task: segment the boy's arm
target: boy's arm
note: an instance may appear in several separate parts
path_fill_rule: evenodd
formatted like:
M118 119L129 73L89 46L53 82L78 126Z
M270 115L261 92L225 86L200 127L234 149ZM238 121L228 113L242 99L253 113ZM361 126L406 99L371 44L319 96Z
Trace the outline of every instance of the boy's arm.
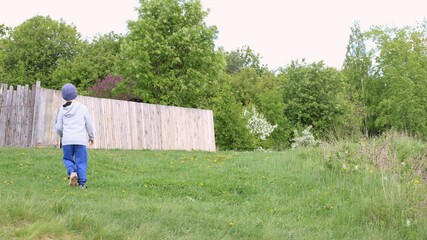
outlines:
M93 124L90 116L88 112L86 111L84 115L86 124L86 129L88 133L90 143L91 141L92 143L95 139Z
M55 124L55 128L57 132L62 139L63 135L63 114L61 110L60 110L57 117Z

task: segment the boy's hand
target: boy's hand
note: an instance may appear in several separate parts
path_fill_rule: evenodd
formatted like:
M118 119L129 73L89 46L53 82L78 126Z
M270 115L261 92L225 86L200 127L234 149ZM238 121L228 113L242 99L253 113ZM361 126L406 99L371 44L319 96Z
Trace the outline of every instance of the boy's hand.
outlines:
M94 140L89 140L89 145L91 148L94 144Z

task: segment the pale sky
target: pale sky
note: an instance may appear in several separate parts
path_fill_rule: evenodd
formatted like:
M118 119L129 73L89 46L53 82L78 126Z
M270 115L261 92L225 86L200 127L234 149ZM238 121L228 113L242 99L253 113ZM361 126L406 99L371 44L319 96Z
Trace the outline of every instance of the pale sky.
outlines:
M204 9L210 8L210 12L206 20L207 25L216 25L219 31L215 46L222 47L228 51L247 45L262 57L261 62L272 69L285 66L293 60L305 58L307 62L315 62L323 60L327 66L340 68L344 58L351 26L355 20L359 21L363 30L367 30L373 25L403 26L407 25L415 26L427 17L427 0L421 0L251 0L201 0ZM84 38L89 38L98 33L104 34L112 31L123 34L127 33L127 21L137 19L137 13L135 7L139 6L139 0L118 0L114 1L96 0L0 0L0 24L14 27L26 20L37 15L48 16L56 20L62 19L69 24L73 23Z

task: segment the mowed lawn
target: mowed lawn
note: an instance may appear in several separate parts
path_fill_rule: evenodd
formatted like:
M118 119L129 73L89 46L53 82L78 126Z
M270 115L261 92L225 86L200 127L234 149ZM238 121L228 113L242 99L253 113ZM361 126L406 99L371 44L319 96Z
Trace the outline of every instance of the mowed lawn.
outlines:
M0 148L0 239L427 239L427 221L425 207L426 187L422 179L404 176L366 163L359 165L339 155L347 153L349 158L353 156L344 150L326 150L321 147L280 152L189 152L185 151L89 150L88 190L68 187L60 149L30 149ZM343 165L341 161L348 161L349 165Z

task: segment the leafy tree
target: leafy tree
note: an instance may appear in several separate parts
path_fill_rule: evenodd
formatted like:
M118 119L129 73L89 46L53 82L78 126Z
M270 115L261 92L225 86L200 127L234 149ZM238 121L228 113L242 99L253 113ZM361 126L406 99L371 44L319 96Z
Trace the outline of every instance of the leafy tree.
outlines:
M247 106L251 104L258 105L259 101L258 97L259 91L263 86L262 85L263 77L258 75L255 69L251 68L245 68L230 77L230 82L233 89L234 94L236 98L243 106Z
M339 128L343 126L347 119L345 118L349 108L343 93L345 88L344 81L341 75L336 69L324 66L323 62L309 64L297 61L292 63L287 69L282 69L279 75L282 82L282 88L285 107L284 113L294 127L301 129L309 126L313 126L314 133L319 137L328 137L328 134L336 132Z
M374 123L377 131L382 132L391 128L427 137L427 121L425 117L427 113L426 99L427 93L427 32L424 27L414 28L407 27L403 28L393 28L375 27L369 33L376 45L377 53L375 57L376 66L375 71L375 77L371 83L371 88L375 90L376 98L370 107L370 111L377 113Z
M364 107L365 117L364 125L371 135L380 134L392 128L402 131L407 131L415 135L427 136L427 122L424 117L427 112L425 101L427 81L427 55L427 39L426 22L416 27L406 27L402 28L381 26L374 26L368 32L362 33L357 24L352 30L343 72L350 85L354 97L358 94L359 98L353 97L356 103L358 98ZM365 46L370 45L370 50Z
M227 74L235 74L246 68L251 68L255 70L260 75L268 70L266 66L261 64L261 59L260 55L256 53L248 46L243 47L233 51L227 52L225 54L227 64L226 69Z
M291 130L289 126L289 123L284 114L284 104L279 80L272 72L266 72L262 74L258 74L255 68L247 67L242 69L238 72L230 76L230 84L235 98L243 107L250 108L254 107L263 114L272 125L277 125L277 127L266 141L257 142L258 146L265 148L272 148L281 149L289 144Z
M289 121L287 117L284 113L285 109L285 105L283 99L283 91L282 91L280 79L271 73L267 73L262 76L262 80L260 83L262 87L259 88L258 101L257 105L259 110L264 114L270 123L278 126L272 133L270 138L268 138L263 147L266 148L274 148L280 150L285 148L289 146L291 138L292 133L292 129Z
M8 32L10 29L11 28L4 25L5 24L0 24L0 39L6 36Z
M243 105L235 99L230 82L229 75L221 74L217 81L212 84L212 89L215 94L211 99L210 107L214 113L214 120L216 144L220 150L253 150L256 146L256 139L255 135L251 134L246 126L247 122L243 117Z
M208 27L203 21L207 13L203 11L199 0L141 0L138 20L129 22L129 33L125 40L121 50L120 69L120 75L136 84L135 94L144 100L144 102L193 107L205 106L208 102L209 89L217 77L218 73L224 66L222 55L214 50L214 41L217 31L215 26Z
M11 29L2 24L0 24L0 83L6 82L5 79L4 62L4 42L8 32Z
M59 85L67 83L72 83L79 89L80 93L87 94L87 89L95 85L97 79L103 79L109 76L117 75L116 64L119 60L120 47L123 40L122 36L112 32L108 34L96 36L91 42L84 41L81 45L78 46L78 52L73 59L66 59L60 60L58 68L53 73L53 79Z
M367 84L370 78L370 73L372 66L372 52L367 49L366 44L367 37L365 35L361 30L358 22L355 22L353 27L351 29L351 34L349 38L349 42L347 46L347 50L343 67L343 73L348 84L348 93L349 101L354 102L354 111L356 118L359 118L360 124L356 124L355 127L362 126L362 120L364 126L360 130L364 131L367 136L368 132L368 123L367 108L368 102L366 94L367 90Z
M80 35L76 30L75 26L69 25L62 21L52 20L50 17L36 16L16 27L9 32L9 36L4 40L2 49L4 56L3 65L5 73L7 77L6 82L13 84L33 84L39 79L45 87L60 88L52 80L52 73L58 66L59 60L70 60L76 55L76 47L80 41Z

